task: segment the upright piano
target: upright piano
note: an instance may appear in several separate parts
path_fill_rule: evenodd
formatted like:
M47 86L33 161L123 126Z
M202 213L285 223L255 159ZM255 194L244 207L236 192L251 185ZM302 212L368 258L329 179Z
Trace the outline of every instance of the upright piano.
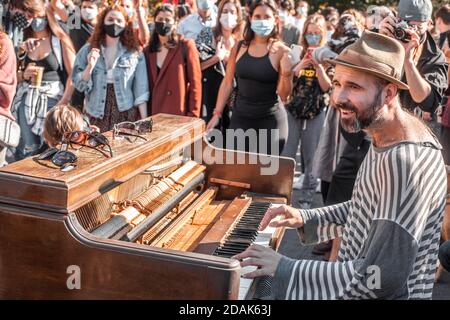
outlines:
M124 138L113 139L111 132L105 134L110 140L114 156L109 159L96 150L84 148L74 151L78 157L77 168L64 173L49 161L29 158L0 169L0 299L254 299L261 281L249 281L240 278L241 271L238 261L229 258L254 243L264 243L277 249L284 230L271 230L266 233L258 233L258 227L263 215L270 206L290 203L295 163L291 159L233 151L216 148L205 141L204 122L200 119L161 114L152 117L154 122L153 131L134 142ZM268 165L274 163L278 166L276 175L261 174Z

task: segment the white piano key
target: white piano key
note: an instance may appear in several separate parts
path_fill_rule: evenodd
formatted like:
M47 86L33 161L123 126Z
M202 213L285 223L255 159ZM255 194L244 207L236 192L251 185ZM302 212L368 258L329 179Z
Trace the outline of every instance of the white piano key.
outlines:
M258 234L253 244L257 244L268 248L273 235L276 230L277 229L273 227L268 226L263 230L258 232ZM246 279L241 277L240 282L238 300L244 300L246 297L255 279ZM257 269L257 267L252 266L249 266L241 268L241 275L251 272ZM270 207L276 207L280 206L280 204L271 204ZM281 219L278 217L273 220Z

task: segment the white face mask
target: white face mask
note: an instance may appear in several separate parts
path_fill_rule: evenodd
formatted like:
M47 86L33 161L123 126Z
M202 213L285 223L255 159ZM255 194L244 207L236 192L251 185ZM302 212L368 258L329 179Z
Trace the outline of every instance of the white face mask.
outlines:
M98 10L93 8L82 8L81 11L81 15L84 20L89 21L93 20L98 14Z
M308 9L305 7L298 7L296 11L297 11L298 14L305 16L307 16L308 12Z
M231 30L235 28L237 25L237 17L235 14L229 13L223 13L220 18L220 22L223 27L223 28Z

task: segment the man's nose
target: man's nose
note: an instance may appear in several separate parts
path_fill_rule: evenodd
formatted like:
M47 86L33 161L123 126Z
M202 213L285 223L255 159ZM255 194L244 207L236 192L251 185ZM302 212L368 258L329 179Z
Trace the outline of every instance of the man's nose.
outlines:
M347 90L343 89L334 88L332 92L332 101L333 101L335 105L343 103L348 101L348 95Z

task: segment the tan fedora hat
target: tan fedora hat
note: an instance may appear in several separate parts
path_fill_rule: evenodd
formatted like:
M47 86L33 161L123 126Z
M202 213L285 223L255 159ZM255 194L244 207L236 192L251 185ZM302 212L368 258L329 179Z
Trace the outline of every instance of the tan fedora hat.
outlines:
M333 65L341 65L369 73L397 85L400 89L409 90L409 86L403 82L401 80L405 55L405 51L402 45L394 39L380 34L368 31L364 31L363 35L354 43L346 48L334 59L328 59L327 62Z

